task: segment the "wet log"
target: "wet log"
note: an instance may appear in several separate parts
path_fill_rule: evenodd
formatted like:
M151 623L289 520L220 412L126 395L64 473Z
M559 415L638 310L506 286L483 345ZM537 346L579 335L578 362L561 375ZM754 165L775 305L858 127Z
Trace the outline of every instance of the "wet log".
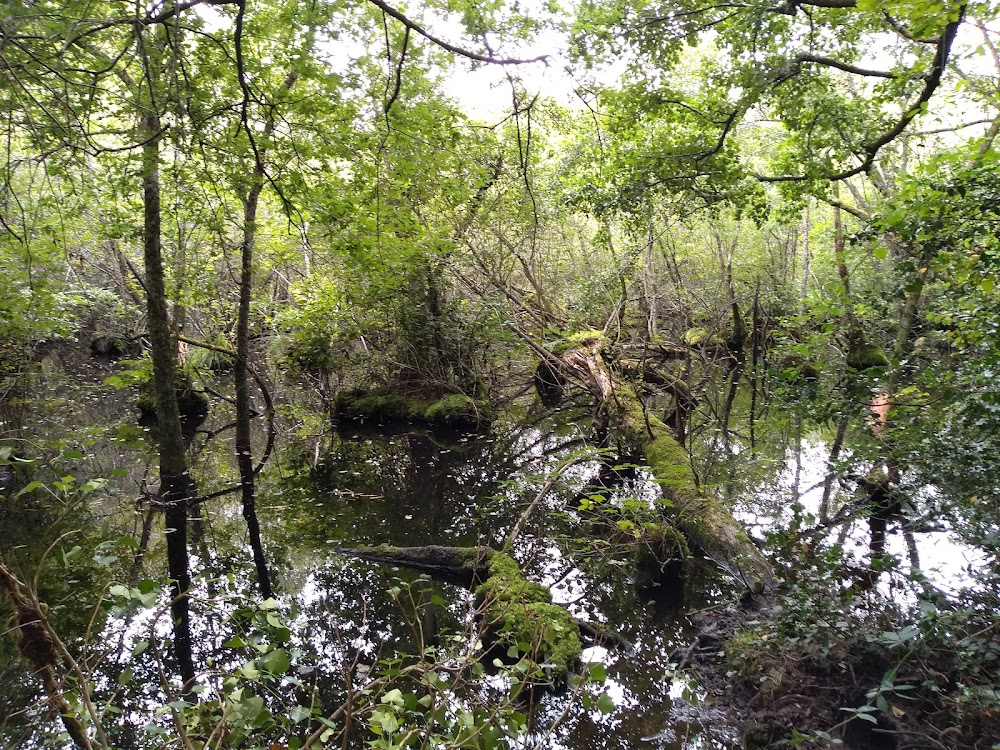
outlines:
M433 545L422 547L396 547L382 545L377 547L338 550L341 554L407 567L453 583L462 582L475 592L478 615L486 627L487 653L490 658L504 658L511 646L528 647L527 656L539 668L538 679L542 684L561 685L579 661L582 650L579 624L564 608L552 603L548 587L524 579L515 560L506 554L487 547L456 548Z
M574 338L577 345L559 354L559 367L565 375L584 386L597 400L601 413L611 431L630 447L641 451L667 501L671 522L683 533L691 547L700 551L753 592L766 592L773 588L774 580L772 568L738 522L719 500L698 486L685 451L664 422L646 411L635 390L615 377L604 360L602 353L609 341L597 330Z
M490 557L495 551L488 547L457 548L434 545L415 547L397 547L389 545L380 545L375 547L343 548L336 550L339 554L375 562L396 565L427 574L438 580L472 589L490 577Z

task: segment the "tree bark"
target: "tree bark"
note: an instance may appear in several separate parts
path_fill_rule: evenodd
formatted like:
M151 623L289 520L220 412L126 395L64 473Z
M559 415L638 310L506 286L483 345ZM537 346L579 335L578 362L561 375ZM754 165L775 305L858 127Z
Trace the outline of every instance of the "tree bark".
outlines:
M272 597L272 588L255 508L255 478L251 439L251 404L249 388L249 365L250 349L249 322L253 283L253 254L255 243L258 204L263 185L263 165L259 160L255 172L255 181L244 201L244 233L241 251L240 289L234 379L236 407L236 426L235 445L241 484L242 502L242 514L246 522L261 596L265 599Z
M147 312L158 419L160 494L164 506L167 541L168 573L171 580L171 612L174 623L174 652L182 678L186 684L195 677L187 593L190 587L189 560L187 546L187 512L189 500L198 493L188 467L175 386L175 364L176 351L167 303L161 245L161 208L159 170L160 119L149 107L141 116L142 132L147 135L142 150L142 175L144 214L144 266L147 295Z

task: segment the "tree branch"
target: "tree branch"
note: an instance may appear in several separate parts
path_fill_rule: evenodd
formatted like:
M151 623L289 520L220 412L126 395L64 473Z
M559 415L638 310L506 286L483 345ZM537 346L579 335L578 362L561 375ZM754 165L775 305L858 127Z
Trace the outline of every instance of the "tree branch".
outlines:
M897 73L862 68L852 65L830 58L809 54L800 54L795 58L798 63L812 63L837 69L851 74L869 77L879 77L889 79L895 79L900 77Z
M381 0L368 0L374 5L391 17L402 23L409 29L441 48L445 50L466 58L480 62L498 65L519 65L548 61L549 55L541 55L530 59L500 58L476 53L451 44L433 35L399 11Z
M857 166L840 172L828 173L823 178L832 181L839 181L864 173L870 173L876 157L881 148L892 142L904 132L912 120L925 111L926 106L940 85L956 34L965 16L967 4L963 4L960 9L958 18L947 25L937 42L932 68L924 77L924 86L919 95L904 111L895 124L876 139L864 145L857 155L861 160ZM813 175L806 174L790 175L759 175L755 178L764 183L802 182L812 179Z
M863 221L867 221L871 218L869 214L858 208L849 204L844 203L838 199L823 199L827 204L835 208L838 208Z

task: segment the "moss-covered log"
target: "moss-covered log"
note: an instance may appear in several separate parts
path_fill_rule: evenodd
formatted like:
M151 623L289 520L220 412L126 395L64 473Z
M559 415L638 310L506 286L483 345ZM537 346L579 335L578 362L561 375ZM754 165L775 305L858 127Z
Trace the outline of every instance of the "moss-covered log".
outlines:
M559 356L563 372L586 387L596 398L611 430L632 448L641 450L670 507L673 523L682 531L691 547L699 550L756 593L766 591L773 587L773 573L770 565L731 514L718 499L698 487L686 452L663 421L648 413L634 390L616 379L604 361L601 353L608 343L602 335L592 335Z
M579 660L582 650L579 624L564 608L552 603L550 591L546 586L524 579L515 560L508 555L486 547L459 548L438 546L414 547L381 546L338 550L343 554L370 560L404 566L450 582L462 584L474 590L479 615L484 623L491 642L504 655L512 645L524 648L529 659L542 669L547 683L561 684Z
M493 417L492 408L488 401L475 399L463 394L447 394L435 400L407 396L387 390L371 390L360 389L343 391L336 396L333 409L335 417L346 421L379 423L408 422L426 424L430 426L458 429L482 429L489 425Z

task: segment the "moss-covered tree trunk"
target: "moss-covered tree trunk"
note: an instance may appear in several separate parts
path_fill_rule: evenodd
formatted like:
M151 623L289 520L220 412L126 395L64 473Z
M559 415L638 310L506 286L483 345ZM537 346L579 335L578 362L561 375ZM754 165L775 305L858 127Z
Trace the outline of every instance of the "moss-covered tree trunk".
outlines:
M564 374L583 385L596 398L612 432L630 447L640 450L669 503L673 522L687 538L690 545L702 552L752 591L765 592L772 588L774 581L771 567L740 525L718 499L698 487L686 452L663 421L647 412L634 389L618 380L606 364L601 353L608 340L596 331L575 338L573 346L561 354L556 365Z

